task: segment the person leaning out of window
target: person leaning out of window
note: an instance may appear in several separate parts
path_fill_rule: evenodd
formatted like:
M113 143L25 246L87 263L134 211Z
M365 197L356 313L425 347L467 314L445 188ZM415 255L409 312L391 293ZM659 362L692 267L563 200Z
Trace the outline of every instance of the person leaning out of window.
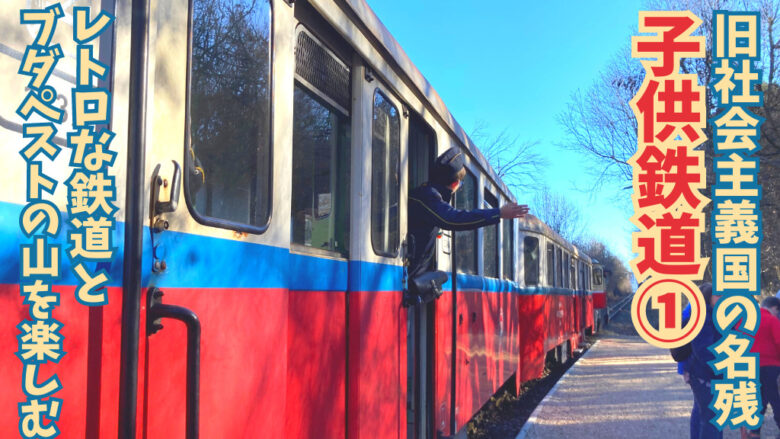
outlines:
M456 148L450 148L436 159L433 165L430 180L412 191L409 196L408 223L409 262L408 277L410 284L419 276L431 271L436 239L440 229L455 231L471 230L499 223L500 219L522 218L529 212L528 205L519 205L515 203L508 203L499 208L488 209L460 210L453 207L450 202L466 174L464 155ZM424 302L438 297L420 297L418 293L412 293L418 297L405 297L405 304Z

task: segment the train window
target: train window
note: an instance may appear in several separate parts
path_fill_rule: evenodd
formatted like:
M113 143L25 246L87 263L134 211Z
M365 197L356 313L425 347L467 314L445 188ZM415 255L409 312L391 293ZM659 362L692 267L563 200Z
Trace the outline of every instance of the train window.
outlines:
M592 286L591 281L591 268L592 267L588 266L586 268L586 288L587 290L591 290L592 289L591 286Z
M564 262L562 266L563 276L562 275L563 280L563 284L564 288L569 288L569 272L568 267L570 264L569 254L564 252L564 256L563 258Z
M576 289L576 260L572 257L571 262L569 267L570 269L570 283L569 287L572 289Z
M372 133L371 234L372 244L376 254L393 257L397 254L400 234L399 225L400 173L400 120L398 110L384 94L377 89L374 96Z
M602 284L602 272L601 268L597 267L593 269L593 284L598 286Z
M525 237L523 241L524 261L524 280L526 286L534 286L539 284L539 242L538 238L532 237Z
M269 220L271 209L271 150L270 145L271 47L270 43L271 11L269 0L246 3L240 0L193 0L187 126L188 149L185 154L186 171L185 184L188 203L195 218L202 223L258 233L263 231Z
M563 263L562 252L561 248L556 246L556 279L555 287L563 287Z
M349 197L349 142L350 125L347 117L330 108L305 89L296 84L294 92L293 141L293 170L291 207L292 243L345 254L347 250Z
M514 226L514 220L506 219L502 221L502 242L503 258L502 263L503 275L503 279L514 280L514 238L513 234Z
M436 144L436 138L434 130L424 122L423 118L410 111L408 137L409 167L408 172L409 190L416 188L427 181L429 177L429 170L435 158Z
M296 82L294 87L292 184L291 211L291 231L293 243L313 248L346 254L348 241L350 120L348 107L350 102L350 72L348 67L304 29L300 28L296 44Z
M585 290L585 280L586 278L584 269L585 265L583 262L580 262L579 267L579 289L581 290Z
M487 277L498 278L498 261L499 257L498 228L497 224L483 227L483 275ZM486 189L484 191L484 199L486 204L485 208L498 208L498 201L496 197Z
M547 266L547 284L550 286L555 286L555 253L553 244L547 244L547 256L546 260Z
M477 230L455 232L456 260L458 271L470 274L477 274ZM457 209L466 210L472 210L476 208L477 204L477 189L476 178L468 169L466 175L462 181L461 186L455 194L455 203Z

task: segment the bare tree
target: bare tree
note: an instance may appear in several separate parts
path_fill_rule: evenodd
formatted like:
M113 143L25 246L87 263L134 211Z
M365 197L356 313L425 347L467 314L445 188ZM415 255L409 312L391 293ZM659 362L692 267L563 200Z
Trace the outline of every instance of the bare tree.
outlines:
M511 135L507 127L495 135L490 133L487 123L479 120L469 136L477 145L500 179L512 189L517 190L534 182L534 178L547 164L547 160L538 153L539 141L521 141L519 135Z
M636 95L644 79L644 71L638 59L631 59L628 35L625 47L615 55L597 80L588 90L574 92L568 107L557 117L568 137L562 146L582 154L589 159L590 166L596 185L608 180L623 184L626 189L631 189L632 172L628 160L636 150L636 120L628 102ZM780 90L777 86L779 80L777 61L780 48L780 40L775 40L777 22L780 17L780 0L648 0L645 4L645 9L658 10L690 10L704 21L694 34L705 36L706 54L704 58L690 58L681 60L681 72L698 74L700 84L707 85L712 81L710 72L712 31L711 18L714 10L745 10L761 12L762 57L757 64L759 69L763 69L766 82L762 87L765 103L763 109L753 109L767 120L762 129L764 150L760 152L765 164L780 168L780 138L774 134L778 126L775 121L780 119ZM718 108L710 90L707 86L706 107L707 117L712 117ZM707 142L701 147L711 155L711 142ZM711 132L708 127L707 135L711 138Z
M574 242L581 240L588 226L587 221L585 220L581 210L575 204L562 194L554 192L544 184L537 191L533 199L531 208L535 215L547 224L551 229L570 242Z
M586 165L593 177L594 189L607 181L617 181L630 189L631 185L632 171L628 161L636 150L637 138L637 122L628 103L642 84L643 72L640 64L630 58L630 49L626 48L613 57L610 66L598 81L588 90L575 92L565 111L558 116L558 120L568 137L568 141L561 146L590 158Z
M711 83L711 68L712 16L714 10L732 10L759 11L761 15L761 57L756 67L763 70L763 83L761 89L764 95L764 107L750 109L765 120L761 130L761 150L755 154L761 158L762 170L759 174L759 182L763 187L762 207L763 211L762 272L762 289L767 293L776 291L780 285L780 222L777 217L780 209L780 180L776 177L780 164L780 76L778 64L780 49L780 36L777 27L780 16L780 0L646 0L643 10L689 10L702 19L702 24L694 34L705 36L706 49L704 58L681 59L681 72L697 74L700 84L707 85ZM582 154L587 161L596 186L609 180L627 189L632 188L632 171L627 162L636 150L636 121L628 103L638 91L644 79L644 71L639 61L631 58L626 35L626 47L618 53L605 68L601 76L588 90L575 92L567 108L558 118L568 138L562 146ZM710 140L698 147L705 152L705 164L707 171L707 188L703 193L710 198L710 189L714 183L713 160L713 147ZM711 119L718 110L710 88L706 87L706 116ZM710 239L703 239L703 256L709 256L711 247ZM709 236L711 204L704 210L708 220L704 236ZM712 132L709 125L705 132L711 140Z

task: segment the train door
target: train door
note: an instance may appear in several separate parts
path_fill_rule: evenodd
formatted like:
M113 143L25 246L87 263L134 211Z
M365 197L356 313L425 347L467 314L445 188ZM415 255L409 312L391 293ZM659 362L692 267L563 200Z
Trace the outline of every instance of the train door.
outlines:
M434 357L434 334L435 302L411 306L407 312L407 439L425 439L432 438L433 421ZM435 158L436 150L435 132L417 115L411 112L409 120L408 141L408 187L410 191L428 181L432 164Z
M291 223L294 53L294 12L283 0L192 0L188 4L171 0L149 2L147 85L141 93L146 127L143 192L143 258L139 260L142 286L138 313L137 368L121 385L137 387L137 399L123 398L120 428L135 420L133 430L121 438L287 437L289 412L299 407L300 401L288 396L295 386L325 393L310 381L331 379L329 417L319 411L294 413L299 418L326 419L319 431L345 431L345 308L346 262L335 258L308 258L289 251L294 229ZM304 332L307 324L317 328L309 335L332 350L322 349L304 365L311 367L309 381L293 379L289 372L302 355L311 354ZM337 209L338 200L321 196L311 215L326 224L324 211ZM331 247L338 244L327 237L334 229L325 226L311 233L311 240ZM138 31L142 11L134 11L133 32ZM311 309L325 303L329 308Z
M294 4L294 59L292 164L291 209L291 259L298 262L291 266L288 316L287 399L285 415L285 437L316 438L344 438L347 434L347 334L348 280L355 254L350 251L351 241L350 224L358 218L350 200L352 143L353 115L351 49L307 1L299 1ZM293 281L300 277L309 277L309 282Z

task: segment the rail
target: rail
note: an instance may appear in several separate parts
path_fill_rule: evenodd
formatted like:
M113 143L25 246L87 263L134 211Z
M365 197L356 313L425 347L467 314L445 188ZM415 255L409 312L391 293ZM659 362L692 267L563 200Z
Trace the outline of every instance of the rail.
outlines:
M630 303L633 297L633 294L630 294L625 297L619 300L618 303L608 309L607 313L607 317L608 321L611 321L613 316L623 308L626 304Z

